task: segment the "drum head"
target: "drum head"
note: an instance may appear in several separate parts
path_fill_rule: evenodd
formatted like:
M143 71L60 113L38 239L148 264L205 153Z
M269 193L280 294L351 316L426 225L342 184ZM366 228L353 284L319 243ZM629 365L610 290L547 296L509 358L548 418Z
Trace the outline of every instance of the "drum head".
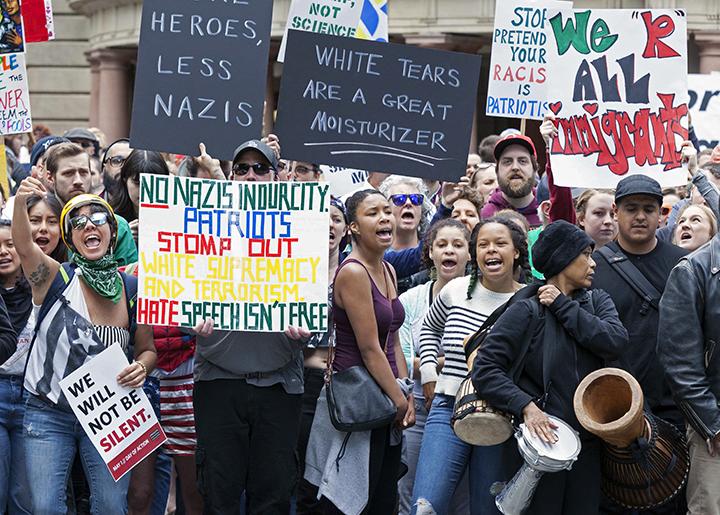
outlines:
M463 441L472 445L481 446L491 446L500 444L508 440L513 435L513 428L509 420L505 417L501 415L493 413L482 413L476 412L460 420L456 420L453 425L453 429L456 435Z
M571 427L561 420L552 416L547 417L558 426L555 432L558 437L558 441L553 444L549 444L536 437L531 434L524 424L520 425L522 432L522 436L525 441L539 456L548 458L562 462L573 460L578 456L581 446L579 438L577 434Z

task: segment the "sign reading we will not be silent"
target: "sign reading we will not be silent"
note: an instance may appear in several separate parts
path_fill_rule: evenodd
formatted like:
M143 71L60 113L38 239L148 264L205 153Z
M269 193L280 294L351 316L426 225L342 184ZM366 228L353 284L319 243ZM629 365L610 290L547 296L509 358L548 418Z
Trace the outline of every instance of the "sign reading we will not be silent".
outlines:
M0 135L8 135L32 131L32 125L29 93L25 54L7 54L0 56Z
M287 182L236 182L143 174L141 178L140 203L138 322L143 324L193 327L207 318L213 318L216 330L278 332L292 325L318 332L328 330L328 263L329 185L321 183Z
M210 0L144 0L130 138L133 147L191 155L197 155L199 142L204 142L210 154L221 159L232 159L235 147L242 141L259 137L262 129L273 0L227 0L222 2Z
M547 51L546 46L548 39L547 8L552 7L560 9L572 9L572 2L552 0L496 0L493 41L486 108L486 115L512 118L543 119L547 111L547 94L548 76L546 55Z
M70 406L87 435L106 464L114 480L117 481L167 440L166 436L143 389L120 386L115 378L128 365L128 361L120 345L115 343L60 381L61 388Z
M480 71L480 56L290 30L275 130L282 143L284 157L309 162L454 181L465 173Z
M687 119L688 109L686 16L683 10L549 10L548 17L552 30L548 48L548 68L552 79L549 89L549 109L555 114L558 133L550 148L555 183L559 185L598 188L614 188L624 176L640 173L652 177L665 188L687 183L687 172L681 162L680 144L687 139Z

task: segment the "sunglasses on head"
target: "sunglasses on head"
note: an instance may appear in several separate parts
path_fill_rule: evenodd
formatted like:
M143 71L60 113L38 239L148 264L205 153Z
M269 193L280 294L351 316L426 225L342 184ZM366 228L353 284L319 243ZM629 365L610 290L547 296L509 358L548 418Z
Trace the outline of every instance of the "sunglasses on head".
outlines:
M90 215L79 215L74 217L70 219L70 223L73 230L78 230L82 229L86 227L88 221L90 221L94 226L98 227L104 225L108 222L108 214L104 212L97 212Z
M237 176L243 176L248 174L251 168L255 175L264 176L272 171L275 171L274 168L266 164L262 163L249 164L245 163L240 163L233 165L232 170L233 174Z
M408 198L413 206L419 206L423 203L424 199L424 194L396 194L390 196L390 200L397 206L400 207L406 204Z

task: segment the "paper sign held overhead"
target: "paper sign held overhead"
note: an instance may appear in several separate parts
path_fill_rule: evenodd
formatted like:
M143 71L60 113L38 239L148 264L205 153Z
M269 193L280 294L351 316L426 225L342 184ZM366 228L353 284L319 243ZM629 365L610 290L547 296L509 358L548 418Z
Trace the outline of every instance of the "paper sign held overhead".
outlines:
M720 143L720 74L688 74L688 90L689 98L688 105L693 127L701 148L713 148Z
M112 345L60 381L61 388L70 406L87 435L105 462L113 478L117 481L167 440L166 436L143 389L119 386L116 377L129 363L120 345Z
M284 61L288 30L292 29L333 35L343 37L354 37L358 26L363 8L363 0L343 0L339 2L335 0L293 0L290 7L286 26L278 56L278 62Z
M8 135L32 131L32 125L27 71L26 67L25 54L6 54L0 56L0 135Z
M209 0L144 0L130 137L132 147L192 155L197 155L199 142L205 142L209 154L220 159L232 159L234 149L245 140L259 138L262 129L272 12L272 0L255 0L224 2Z
M54 23L53 13L51 0L23 0L22 10L25 39L26 43L46 42L55 38Z
M0 54L6 54L21 53L25 51L25 41L21 5L20 0L2 0L0 3Z
M548 37L547 8L568 9L572 8L572 2L548 0L496 0L495 16L486 108L486 115L509 118L542 119L547 112L547 87L549 78L547 69L546 48Z
M285 158L372 171L380 171L435 179L458 180L465 172L480 70L480 56L295 31L290 31L275 130L282 143Z
M655 179L664 187L686 184L688 171L681 165L680 143L687 138L687 83L686 16L683 10L577 10L547 11L552 34L548 46L548 66L551 79L548 109L556 115L559 134L551 144L551 160L556 184L563 186L614 188L619 180L631 174L642 173Z
M283 331L290 325L320 332L327 330L328 245L327 228L329 224L329 186L323 183L295 182L236 182L153 175L141 176L140 204L138 323L190 327L210 317L218 330L272 332Z

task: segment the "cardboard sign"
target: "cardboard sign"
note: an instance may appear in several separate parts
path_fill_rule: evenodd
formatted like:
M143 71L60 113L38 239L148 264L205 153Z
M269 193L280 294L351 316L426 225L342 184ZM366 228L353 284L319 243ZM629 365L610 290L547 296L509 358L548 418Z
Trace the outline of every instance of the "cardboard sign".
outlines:
M8 135L32 131L32 125L25 55L21 54L7 54L0 56L0 135Z
M548 0L496 0L493 41L486 107L486 115L510 118L542 119L547 112L548 80L546 55L547 33L547 8L568 9L572 8L572 2L567 2Z
M120 386L117 381L117 376L128 364L127 358L119 345L112 345L105 350L61 380L59 384L70 406L87 435L105 462L113 478L117 481L167 440L166 436L143 389Z
M209 154L221 159L232 159L234 149L243 141L259 138L262 129L272 10L272 0L236 0L219 2L211 0L144 0L130 138L132 147L192 155L197 155L199 142L205 142Z
M355 36L356 38L375 41L387 42L389 38L388 0L355 0L363 3L360 20Z
M665 188L687 183L687 171L681 164L680 144L687 138L687 85L686 16L683 10L601 10L586 10L548 11L548 18L552 33L548 46L548 69L551 79L549 109L556 115L559 134L550 147L555 183L562 186L613 188L626 175L642 173L655 179Z
M0 54L21 53L25 51L23 23L20 0L3 0L0 4Z
M9 182L8 177L7 160L6 149L4 142L0 142L0 187L2 187L2 191L4 196L4 201L11 197L11 191Z
M288 30L292 29L334 35L342 37L354 37L358 26L363 8L363 0L347 0L339 2L335 0L293 0L288 15L287 22L278 57L278 62L284 62L285 50Z
M214 320L216 330L278 332L292 325L318 332L327 330L329 187L326 183L289 182L236 182L143 174L141 178L140 204L138 322L144 324L193 327L208 317Z
M51 0L23 0L22 11L25 39L26 43L45 42L55 38L53 13Z
M688 106L693 126L701 148L713 148L720 143L720 74L688 74Z
M409 46L337 37L298 31L290 31L275 132L280 136L284 158L435 179L457 180L465 171L480 69L480 56L441 51Z
M352 169L342 167L321 165L320 168L323 174L323 178L330 186L330 194L336 197L340 197L357 189L359 184L361 184L368 179L368 171Z

